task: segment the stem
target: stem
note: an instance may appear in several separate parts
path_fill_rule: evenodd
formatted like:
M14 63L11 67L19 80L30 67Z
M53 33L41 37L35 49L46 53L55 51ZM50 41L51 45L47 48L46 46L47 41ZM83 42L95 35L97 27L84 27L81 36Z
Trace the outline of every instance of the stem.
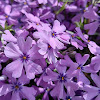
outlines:
M62 12L65 8L65 6L68 2L68 0L63 4L63 6L56 12L56 16L57 15Z

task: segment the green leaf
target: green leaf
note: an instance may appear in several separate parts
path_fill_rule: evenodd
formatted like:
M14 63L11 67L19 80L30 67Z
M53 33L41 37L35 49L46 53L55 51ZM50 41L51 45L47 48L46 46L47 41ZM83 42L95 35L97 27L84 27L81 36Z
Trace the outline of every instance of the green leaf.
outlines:
M68 0L68 2L74 2L74 0ZM63 0L61 1L66 2L66 0Z
M66 0L62 7L56 12L56 16L57 15L62 12L65 8L65 6L68 2L68 0Z
M55 72L57 72L57 69L52 70Z
M46 63L49 64L51 63L46 59Z
M76 38L80 40L83 40L81 38L77 36Z
M13 25L8 25L7 21L6 23L5 21L5 30L7 30L11 29Z
M77 27L81 27L79 22L75 22L75 23Z
M0 30L4 30L2 26L0 24Z

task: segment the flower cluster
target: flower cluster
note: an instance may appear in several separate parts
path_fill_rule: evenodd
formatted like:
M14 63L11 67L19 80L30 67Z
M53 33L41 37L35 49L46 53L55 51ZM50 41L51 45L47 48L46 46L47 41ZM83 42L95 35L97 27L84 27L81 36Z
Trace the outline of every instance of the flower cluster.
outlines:
M100 52L100 1L98 0L0 0L0 100L100 100Z

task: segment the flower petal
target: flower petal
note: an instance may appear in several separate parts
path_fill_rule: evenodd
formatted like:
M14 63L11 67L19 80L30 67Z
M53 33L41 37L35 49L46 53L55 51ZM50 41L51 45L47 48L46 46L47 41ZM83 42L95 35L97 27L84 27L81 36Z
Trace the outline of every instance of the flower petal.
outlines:
M29 87L23 86L21 90L21 93L22 91L23 95L25 95L25 97L29 100L35 100L35 96L33 95L35 95L37 91L32 87Z
M5 12L8 16L10 14L11 10L11 5L6 5L4 9Z
M12 77L17 78L19 78L21 76L23 67L23 64L19 58L18 60L16 60L6 66L6 70L10 72L12 72Z
M7 57L10 58L15 58L13 59L18 58L19 58L19 57L22 53L19 49L19 47L15 44L11 42L12 43L8 43L5 48L4 52Z
M11 86L13 85L9 84L5 84L1 86L0 87L0 96L5 95L10 92L12 91Z
M20 95L19 97L19 92L14 92L13 91L11 100L21 100Z
M99 76L96 74L91 74L91 77L94 82L95 82L98 87L100 87L100 76Z
M49 68L48 67L46 71L47 75L48 76L44 76L43 79L45 82L54 81L56 81L58 77L58 74L54 72Z

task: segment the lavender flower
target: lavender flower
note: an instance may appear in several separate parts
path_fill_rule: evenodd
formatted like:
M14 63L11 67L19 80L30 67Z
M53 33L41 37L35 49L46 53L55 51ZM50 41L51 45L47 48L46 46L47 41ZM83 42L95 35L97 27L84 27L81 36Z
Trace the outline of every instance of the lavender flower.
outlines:
M30 78L34 78L35 76L35 74L40 74L42 71L41 66L33 62L35 55L38 55L40 54L36 53L38 51L33 51L39 49L34 45L31 49L32 43L32 38L30 37L29 36L26 40L26 42L23 37L19 37L17 40L17 44L12 43L12 42L8 44L7 45L5 48L4 52L7 57L14 59L14 61L6 66L6 70L11 72L13 77L18 78L21 76L22 72L23 66L25 67L27 77ZM38 57L40 56L36 56Z

